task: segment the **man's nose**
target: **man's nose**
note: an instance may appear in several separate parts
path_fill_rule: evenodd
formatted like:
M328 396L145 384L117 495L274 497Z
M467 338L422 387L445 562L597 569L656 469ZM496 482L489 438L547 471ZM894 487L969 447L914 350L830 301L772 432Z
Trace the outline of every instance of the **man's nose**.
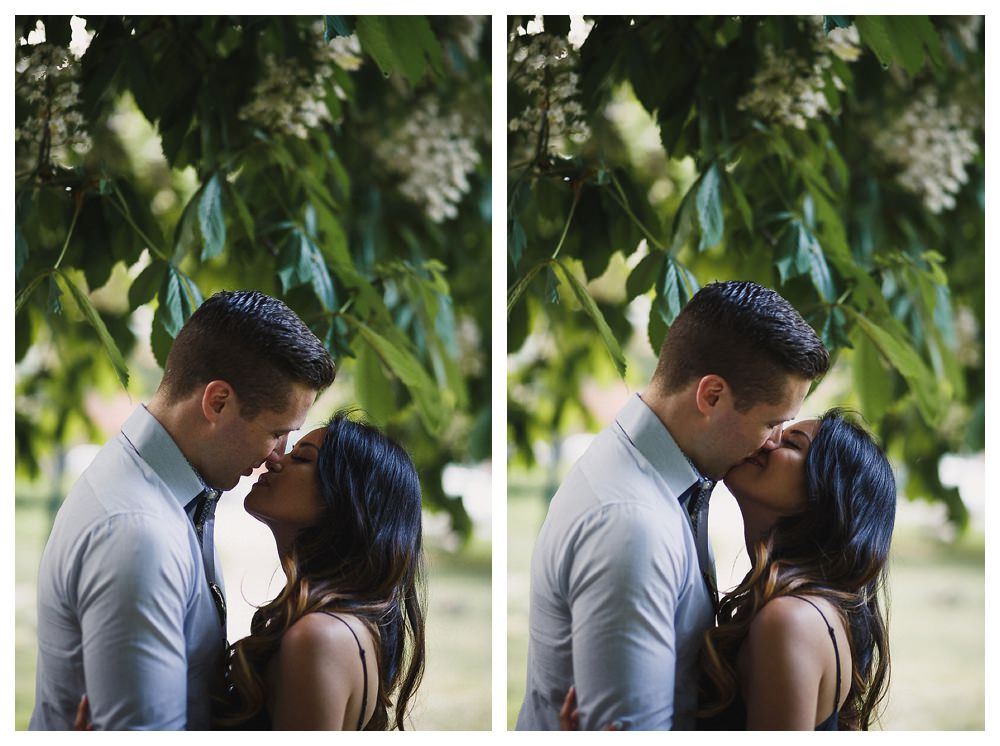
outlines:
M272 450L265 459L265 465L268 471L277 472L281 471L283 467L282 461L285 453L287 442L287 435L280 438Z
M780 445L783 433L783 423L781 423L772 428L767 439L761 447L761 450L769 451L777 449Z

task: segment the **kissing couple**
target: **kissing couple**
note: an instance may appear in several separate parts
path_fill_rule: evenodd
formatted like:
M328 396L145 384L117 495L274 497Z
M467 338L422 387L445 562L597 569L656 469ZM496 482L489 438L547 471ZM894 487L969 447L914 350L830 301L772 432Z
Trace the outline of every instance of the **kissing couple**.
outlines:
M794 422L810 386L829 369L829 354L813 330L784 298L754 282L710 283L694 295L669 328L650 384L630 400L572 468L552 500L532 554L526 695L517 720L517 729L726 729L868 729L888 685L889 655L883 596L896 501L895 481L888 459L868 432L842 409ZM708 531L709 498L720 478L739 503L751 569L736 587L719 597Z
M336 367L321 342L286 304L257 291L215 293L193 313L174 341L158 389L147 405L140 405L79 478L59 510L41 560L38 583L38 649L32 730L327 729L400 729L424 670L421 493L417 472L406 451L375 428L340 414L302 437L285 453L289 434L301 428L318 393L333 383ZM222 569L214 548L215 507L221 495L263 464L267 468L244 500L245 510L271 528L286 581L278 595L255 612L248 636L228 645Z

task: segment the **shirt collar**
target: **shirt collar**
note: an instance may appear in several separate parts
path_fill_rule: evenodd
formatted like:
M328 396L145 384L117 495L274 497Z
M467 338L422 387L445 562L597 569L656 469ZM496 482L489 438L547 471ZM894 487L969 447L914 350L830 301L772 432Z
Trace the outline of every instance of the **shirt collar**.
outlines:
M156 418L146 409L145 405L141 405L130 416L122 426L121 433L139 455L164 482L170 492L180 505L185 507L206 488L204 482L185 457L171 436Z
M625 435L665 481L675 497L679 497L693 485L703 479L693 464L681 450L664 424L641 398L638 394L634 394L617 415L616 422Z

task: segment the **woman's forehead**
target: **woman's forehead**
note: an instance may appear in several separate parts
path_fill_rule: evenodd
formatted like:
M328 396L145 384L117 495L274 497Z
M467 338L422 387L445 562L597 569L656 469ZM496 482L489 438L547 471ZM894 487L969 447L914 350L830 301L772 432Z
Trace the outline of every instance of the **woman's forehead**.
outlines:
M821 421L817 418L808 418L793 422L784 428L784 432L792 432L797 431L807 435L811 441L818 431Z

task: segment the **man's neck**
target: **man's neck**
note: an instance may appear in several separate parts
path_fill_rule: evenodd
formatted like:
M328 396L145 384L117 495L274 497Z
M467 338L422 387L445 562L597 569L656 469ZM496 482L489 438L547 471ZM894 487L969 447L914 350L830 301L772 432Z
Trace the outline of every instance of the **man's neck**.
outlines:
M153 416L166 431L188 462L196 471L199 469L194 448L192 444L196 438L191 437L194 430L190 425L190 419L185 410L185 403L168 404L159 389L146 406L147 411Z
M706 474L700 451L697 447L693 426L682 395L661 394L652 383L640 393L640 397L643 401L659 419L681 451L691 462L700 474Z

